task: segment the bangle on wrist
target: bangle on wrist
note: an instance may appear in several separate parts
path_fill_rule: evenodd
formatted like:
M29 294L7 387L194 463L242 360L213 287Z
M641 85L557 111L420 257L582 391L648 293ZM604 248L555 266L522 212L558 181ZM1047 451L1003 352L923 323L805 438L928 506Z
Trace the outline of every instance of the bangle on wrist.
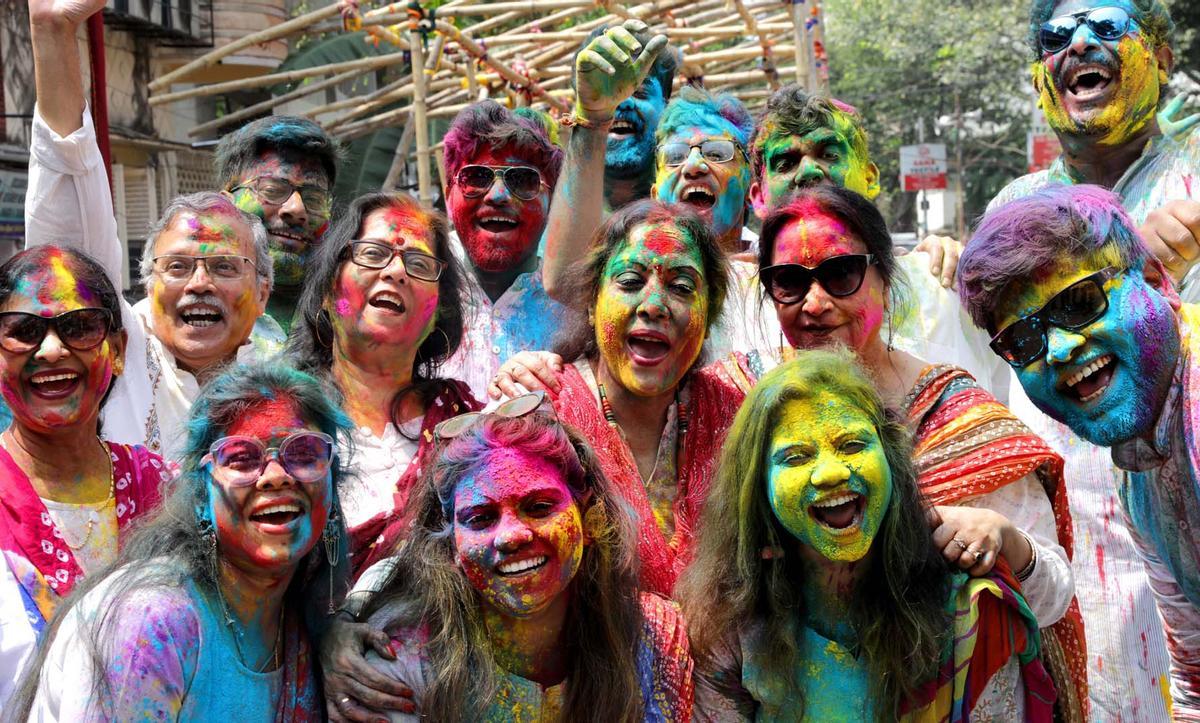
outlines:
M1014 573L1016 578L1020 582L1024 582L1033 574L1037 561L1037 548L1030 537L1022 531L1017 530L1029 545L1031 552L1031 559L1022 569Z

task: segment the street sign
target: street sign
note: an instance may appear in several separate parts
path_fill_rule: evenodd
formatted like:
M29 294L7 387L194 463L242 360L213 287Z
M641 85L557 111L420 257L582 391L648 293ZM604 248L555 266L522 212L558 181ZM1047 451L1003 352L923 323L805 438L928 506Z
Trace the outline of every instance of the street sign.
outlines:
M1031 119L1031 124L1027 139L1027 149L1028 173L1049 168L1062 152L1061 145L1057 137L1049 126L1041 110L1034 98Z
M907 192L947 189L947 175L946 148L944 144L918 144L920 145L902 146L900 150L900 178L902 189Z

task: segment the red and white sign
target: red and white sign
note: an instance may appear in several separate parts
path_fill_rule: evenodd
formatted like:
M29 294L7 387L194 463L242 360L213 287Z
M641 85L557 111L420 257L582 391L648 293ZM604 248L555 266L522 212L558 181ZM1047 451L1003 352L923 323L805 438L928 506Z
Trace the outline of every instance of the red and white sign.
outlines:
M947 188L947 175L946 148L944 144L919 144L921 145L902 146L900 150L900 177L902 189L907 192L927 190L941 190Z
M1031 128L1027 138L1028 173L1049 168L1052 163L1058 158L1062 151L1060 142L1049 126L1035 99L1033 103L1031 118Z

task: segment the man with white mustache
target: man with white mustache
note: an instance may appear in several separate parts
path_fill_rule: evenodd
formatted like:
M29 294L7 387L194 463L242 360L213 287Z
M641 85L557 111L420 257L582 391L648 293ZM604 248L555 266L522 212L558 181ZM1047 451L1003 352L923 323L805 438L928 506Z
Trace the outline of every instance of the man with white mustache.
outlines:
M148 298L136 305L122 304L122 322L129 335L124 363L113 370L118 375L103 409L102 430L104 438L123 443L144 445L167 458L177 458L186 436L185 419L201 385L230 362L261 358L281 349L282 333L251 336L264 312L274 278L267 233L259 217L240 211L229 198L213 191L178 197L168 205L148 236L139 269ZM117 288L121 288L122 249L114 217L107 213L88 215L81 231L60 226L62 210L111 205L108 183L85 103L75 35L78 25L104 6L104 0L95 0L77 7L58 7L51 3L30 4L37 101L32 128L25 224L27 245L57 244L76 247L98 259Z

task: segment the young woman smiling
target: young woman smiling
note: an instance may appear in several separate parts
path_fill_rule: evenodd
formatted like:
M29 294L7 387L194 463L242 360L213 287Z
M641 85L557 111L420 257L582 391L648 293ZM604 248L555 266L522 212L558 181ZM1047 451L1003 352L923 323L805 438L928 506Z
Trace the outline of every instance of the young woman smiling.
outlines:
M441 420L479 407L464 383L437 378L437 366L455 352L463 335L462 268L449 251L446 218L403 194L370 193L357 199L326 235L309 266L309 273L288 352L304 368L329 377L340 393L355 429L351 436L356 474L342 495L347 524L351 528L353 569L360 572L369 562L392 553L402 525L392 523L399 519L431 441L430 430ZM385 530L389 530L386 542L375 544ZM350 446L342 454L350 459Z
M320 721L322 710L308 639L341 591L347 570L336 490L342 475L334 440L347 432L348 420L331 401L332 392L309 375L276 364L269 367L233 367L207 385L193 409L182 475L158 514L133 536L107 574L92 576L60 610L23 682L13 709L36 720L191 720Z
M919 486L934 508L931 517L934 543L949 561L976 576L988 572L1001 556L1015 572L1027 601L1044 628L1048 661L1059 685L1059 709L1072 721L1087 718L1086 652L1070 562L1073 538L1060 457L961 369L946 364L932 364L892 348L883 337L884 320L897 296L896 264L890 236L878 209L861 195L839 187L824 185L806 189L765 221L760 239L760 277L791 347L801 350L843 344L857 355L889 408L902 411L913 433ZM836 524L848 524L858 512L849 504L830 510Z
M419 716L393 713L390 720L486 721L690 721L691 664L683 621L674 605L655 595L638 591L633 523L626 513L622 493L609 482L582 437L539 408L541 393L511 399L491 414L463 415L434 430L444 444L413 501L414 523L406 548L380 593L371 600L362 616L389 633L394 660L372 659L380 671L411 687Z
M589 324L572 329L558 349L566 363L558 374L558 388L551 393L560 418L579 429L596 451L601 465L638 517L642 588L668 596L690 552L696 524L724 432L745 395L721 365L701 370L698 364L708 331L720 314L729 280L723 253L708 227L690 210L645 200L621 209L598 230L588 255L576 268L572 296L586 306Z
M0 566L0 705L4 707L21 669L48 619L81 579L114 561L132 522L158 504L160 488L172 475L159 456L141 447L105 442L98 435L100 409L115 379L123 369L126 334L122 327L120 299L102 267L87 255L71 249L47 246L24 251L0 266L0 393L13 415L12 423L0 435L0 546L6 564Z
M730 431L705 511L694 563L679 582L678 593L688 620L697 670L696 721L965 720L1050 721L1055 694L1040 660L1038 626L1004 560L986 575L974 578L953 570L930 545L907 432L889 413L852 356L844 351L806 351L765 375L748 396ZM848 498L860 510L849 524L836 523L836 508Z

